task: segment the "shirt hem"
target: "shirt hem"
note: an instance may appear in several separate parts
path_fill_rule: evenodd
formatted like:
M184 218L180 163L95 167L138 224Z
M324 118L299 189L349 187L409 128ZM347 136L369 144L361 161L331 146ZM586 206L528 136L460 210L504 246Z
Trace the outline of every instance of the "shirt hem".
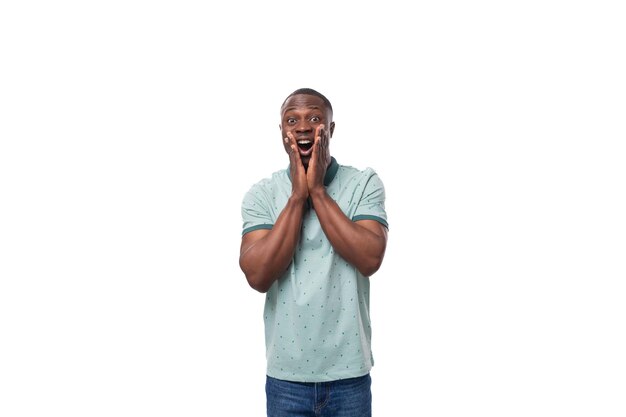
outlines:
M312 383L327 382L345 379L361 377L370 373L372 367L367 367L356 372L340 372L326 373L321 375L317 374L308 375L300 374L292 374L281 372L273 372L267 369L267 376L277 379L286 381Z
M388 229L389 228L388 223L386 220L378 216L372 215L357 215L352 218L352 221L367 220L374 220L380 223L385 227Z
M257 225L249 227L243 230L242 235L242 236L250 232L257 230L263 229L270 230L273 228L273 224L259 224L261 225Z

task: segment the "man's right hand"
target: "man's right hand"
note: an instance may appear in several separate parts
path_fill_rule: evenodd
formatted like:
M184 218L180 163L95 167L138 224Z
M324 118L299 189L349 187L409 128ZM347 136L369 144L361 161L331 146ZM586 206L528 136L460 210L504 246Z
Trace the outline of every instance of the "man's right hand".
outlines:
M298 198L307 199L309 195L307 182L306 171L302 162L297 143L292 133L288 131L286 139L284 138L285 143L289 145L290 172L292 184L292 195Z

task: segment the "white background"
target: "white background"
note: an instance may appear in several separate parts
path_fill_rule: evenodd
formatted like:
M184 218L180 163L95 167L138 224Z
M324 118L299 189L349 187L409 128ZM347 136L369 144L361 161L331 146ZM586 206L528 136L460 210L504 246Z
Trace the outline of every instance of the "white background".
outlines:
M0 8L0 416L264 416L263 296L248 287L238 266L241 198L253 183L288 164L278 130L280 103L295 88L314 87L333 102L337 127L330 149L341 164L375 168L386 185L390 235L385 263L372 280L374 414L380 416L624 416L626 412L626 275L625 116L626 106L625 15L616 1L433 2L412 4L399 2L234 2L219 6L206 2L174 1L5 1Z

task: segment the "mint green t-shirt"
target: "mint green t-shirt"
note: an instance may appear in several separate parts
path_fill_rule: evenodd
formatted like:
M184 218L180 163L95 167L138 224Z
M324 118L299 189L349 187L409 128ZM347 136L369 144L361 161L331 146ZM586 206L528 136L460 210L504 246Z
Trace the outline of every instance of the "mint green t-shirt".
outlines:
M306 382L323 382L366 375L373 365L369 303L369 280L334 251L322 229L313 207L308 209L304 215L301 236L292 261L282 277L275 281L267 293L264 310L267 369L267 375L278 379ZM384 185L371 167L364 170L339 165L333 157L324 179L328 195L335 200L345 215L353 221L368 219L375 220L387 227L387 218L384 206L385 198ZM245 196L242 204L243 234L259 229L271 229L291 195L292 187L288 168L277 172L252 186Z

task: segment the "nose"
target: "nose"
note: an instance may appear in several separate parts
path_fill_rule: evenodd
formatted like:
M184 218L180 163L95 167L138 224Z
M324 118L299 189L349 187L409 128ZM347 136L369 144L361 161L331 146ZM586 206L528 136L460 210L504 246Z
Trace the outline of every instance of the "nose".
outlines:
M310 124L307 120L302 120L298 122L298 123L295 127L295 131L298 133L304 133L312 131L312 128Z

